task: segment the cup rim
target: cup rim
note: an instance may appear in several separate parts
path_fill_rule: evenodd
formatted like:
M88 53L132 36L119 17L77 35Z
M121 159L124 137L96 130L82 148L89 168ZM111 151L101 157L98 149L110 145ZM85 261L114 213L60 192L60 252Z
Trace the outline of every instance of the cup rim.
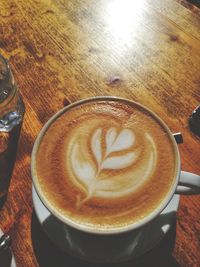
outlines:
M135 101L120 97L114 96L97 96L76 101L61 109L52 116L44 125L37 136L32 150L31 159L31 174L33 185L36 191L38 196L44 205L49 211L50 213L65 224L71 227L84 232L94 234L108 235L113 234L118 234L127 232L141 227L150 222L159 215L162 211L168 204L173 196L177 187L180 175L181 169L180 156L177 144L170 130L164 121L155 113L151 110L145 106ZM52 123L59 117L68 110L72 108L80 105L86 102L98 101L99 100L103 101L106 100L121 101L125 102L129 104L134 104L142 108L151 114L161 125L166 131L173 145L175 155L176 163L176 176L172 187L166 197L154 211L142 219L134 223L123 226L118 228L108 229L97 229L90 227L84 225L74 221L67 217L59 213L58 209L57 209L45 198L43 193L40 187L38 186L36 181L37 177L35 164L36 160L36 154L42 139L42 138Z

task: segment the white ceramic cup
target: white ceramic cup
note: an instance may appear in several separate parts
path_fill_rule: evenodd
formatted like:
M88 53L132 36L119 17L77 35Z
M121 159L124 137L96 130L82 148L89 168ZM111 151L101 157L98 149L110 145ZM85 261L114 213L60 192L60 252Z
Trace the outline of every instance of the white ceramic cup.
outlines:
M177 159L177 166L178 170L174 185L167 197L165 203L157 208L151 215L137 223L130 224L119 230L102 232L94 229L90 230L86 229L82 226L69 221L59 214L59 211L50 207L43 196L43 193L38 186L36 180L35 162L37 150L43 136L50 125L63 113L68 112L72 107L81 105L85 102L99 100L106 100L121 101L129 103L135 103L135 102L128 100L115 97L110 97L107 96L103 97L98 97L82 100L74 103L64 108L54 115L45 125L36 139L32 153L31 169L33 184L35 189L39 197L44 205L55 218L62 222L61 227L65 227L65 237L68 241L69 245L69 252L85 259L100 262L108 262L118 260L126 260L127 250L137 241L143 227L155 220L157 216L159 216L164 208L168 205L174 194L200 194L200 176L189 172L181 171L181 162L177 144L173 135L164 122L153 112L147 108L139 104L139 105L152 114L152 116L157 118L157 119L166 130L171 140L175 150ZM113 255L123 255L120 257L113 257Z

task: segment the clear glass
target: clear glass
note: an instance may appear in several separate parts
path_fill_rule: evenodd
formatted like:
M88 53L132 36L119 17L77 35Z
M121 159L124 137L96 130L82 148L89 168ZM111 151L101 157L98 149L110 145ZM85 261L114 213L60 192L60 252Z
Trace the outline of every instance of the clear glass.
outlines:
M12 174L16 157L18 142L24 114L25 110L21 95L20 95L14 80L14 78L7 60L0 55L0 208L1 208L6 198Z

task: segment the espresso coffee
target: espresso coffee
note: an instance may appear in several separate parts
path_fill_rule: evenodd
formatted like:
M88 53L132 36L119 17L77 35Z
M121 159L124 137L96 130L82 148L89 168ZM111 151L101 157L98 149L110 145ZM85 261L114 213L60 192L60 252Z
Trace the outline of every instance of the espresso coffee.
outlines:
M151 215L166 199L175 183L177 174L177 157L173 139L166 128L153 114L138 104L121 99L109 99L99 98L83 101L64 110L55 116L42 132L35 149L35 153L32 163L33 180L37 191L43 202L53 213L57 214L64 220L76 225L81 225L83 229L93 229L99 231L105 231L111 229L119 229L134 224Z

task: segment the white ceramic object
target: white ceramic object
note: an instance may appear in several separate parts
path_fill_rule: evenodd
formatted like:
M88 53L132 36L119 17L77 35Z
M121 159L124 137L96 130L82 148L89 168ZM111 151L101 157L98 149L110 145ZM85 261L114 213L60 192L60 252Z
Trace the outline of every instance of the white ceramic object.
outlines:
M154 246L168 230L172 221L172 217L175 218L179 198L174 194L196 194L200 193L200 176L192 173L181 171L181 161L177 144L173 135L165 123L154 113L147 108L137 103L136 104L148 112L162 125L173 145L174 149L177 172L173 186L166 197L154 211L147 216L138 221L132 223L119 229L100 229L87 226L73 221L68 217L63 215L46 197L38 183L36 170L35 166L36 162L36 156L39 145L49 126L60 116L65 112L72 108L80 105L85 102L90 102L98 100L103 100L122 101L131 104L135 102L125 99L121 99L114 97L96 97L79 101L68 106L61 110L50 119L45 125L39 134L35 142L32 154L31 171L33 183L38 194L42 202L38 201L33 191L33 199L35 203L36 213L46 232L61 248L87 260L100 261L105 261L105 259L109 262L121 260L126 260L137 256ZM46 208L42 205L44 204Z

